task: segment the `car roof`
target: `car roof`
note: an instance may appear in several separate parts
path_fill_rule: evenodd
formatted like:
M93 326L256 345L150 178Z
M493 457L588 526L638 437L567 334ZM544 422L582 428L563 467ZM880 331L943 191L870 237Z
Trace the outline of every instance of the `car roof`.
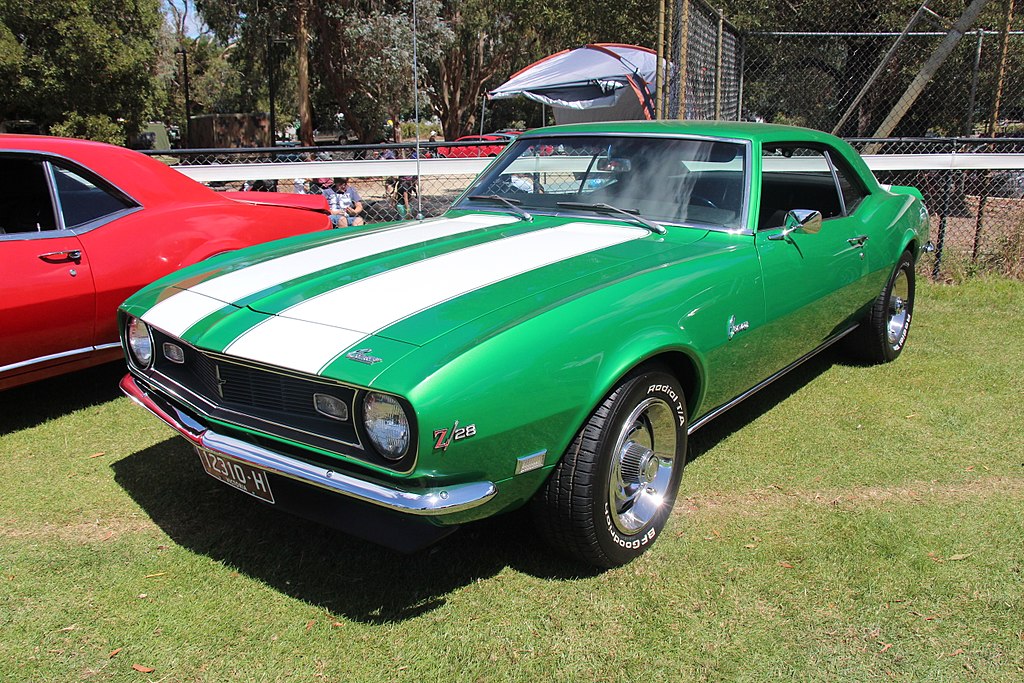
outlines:
M654 121L633 121L599 122L560 125L528 130L521 138L560 134L602 133L672 135L694 135L725 138L738 140L768 142L797 141L826 142L834 145L838 139L826 133L801 127L751 122L670 120Z
M160 201L201 200L216 202L221 200L214 191L190 179L161 162L135 151L109 144L80 139L33 135L0 134L0 153L7 152L36 153L68 159L100 176L144 205Z

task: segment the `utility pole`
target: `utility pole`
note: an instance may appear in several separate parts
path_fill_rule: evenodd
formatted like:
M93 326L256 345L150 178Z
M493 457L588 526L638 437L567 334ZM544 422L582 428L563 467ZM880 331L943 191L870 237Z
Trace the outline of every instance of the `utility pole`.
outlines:
M182 58L183 75L184 95L185 98L186 148L191 147L192 143L191 132L191 105L187 52L184 47L180 47L175 50L175 54L180 54Z

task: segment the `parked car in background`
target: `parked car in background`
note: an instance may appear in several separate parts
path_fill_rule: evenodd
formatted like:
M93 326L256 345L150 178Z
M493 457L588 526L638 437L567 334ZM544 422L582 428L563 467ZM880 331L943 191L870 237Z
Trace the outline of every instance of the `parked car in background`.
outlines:
M843 340L852 354L875 364L898 358L907 340L914 307L914 265L928 243L928 216L914 187L882 187L850 145L824 133L786 126L674 121L587 124L553 127L524 134L472 184L444 217L415 224L369 226L326 237L304 236L208 261L165 278L131 297L121 308L121 329L130 371L121 384L126 393L189 440L207 474L263 501L392 546L412 550L463 524L529 504L542 536L574 558L603 568L625 564L656 541L673 507L687 455L688 435L824 348Z
M464 158L496 156L502 152L509 141L511 136L493 134L486 135L470 135L457 138L454 142L459 143L479 143L474 145L443 147L438 147L438 156L452 158Z
M160 162L124 148L87 141L47 137L2 135L0 139L0 289L0 390L119 358L121 354L116 323L116 308L131 293L163 275L203 259L260 242L331 228L324 197L245 193L215 193Z

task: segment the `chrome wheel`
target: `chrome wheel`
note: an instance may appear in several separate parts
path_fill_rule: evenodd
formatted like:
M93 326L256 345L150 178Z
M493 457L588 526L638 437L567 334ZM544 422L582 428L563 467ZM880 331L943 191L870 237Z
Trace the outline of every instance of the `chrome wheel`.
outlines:
M908 321L910 288L909 281L906 270L901 268L897 273L890 292L887 328L887 338L890 346L895 348L902 342Z
M619 533L634 535L649 524L665 503L676 462L677 435L676 414L672 407L659 398L647 398L636 406L625 421L612 451L608 493L609 515Z

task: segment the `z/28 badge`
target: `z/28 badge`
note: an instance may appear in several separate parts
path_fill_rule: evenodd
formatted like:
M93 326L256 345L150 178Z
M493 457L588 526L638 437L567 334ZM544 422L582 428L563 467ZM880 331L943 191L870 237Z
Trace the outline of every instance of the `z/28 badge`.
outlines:
M468 425L464 427L459 427L459 422L457 419L451 428L434 429L433 436L435 440L434 450L439 450L446 451L453 441L456 441L471 437L476 435L476 428L475 424Z

